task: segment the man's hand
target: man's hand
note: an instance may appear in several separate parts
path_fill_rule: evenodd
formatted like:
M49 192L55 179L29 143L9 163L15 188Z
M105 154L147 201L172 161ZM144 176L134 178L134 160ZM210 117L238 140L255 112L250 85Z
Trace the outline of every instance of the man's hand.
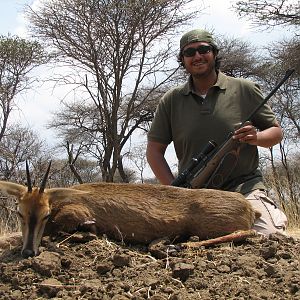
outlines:
M233 139L235 139L243 143L246 143L252 145L268 148L273 146L277 144L282 140L283 136L282 130L278 123L274 124L275 125L271 127L263 130L257 130L257 128L253 126L251 122L246 122L244 126L234 131Z
M257 145L257 129L249 122L248 121L246 125L234 131L233 139L239 140L239 141L243 143L247 143L251 145Z

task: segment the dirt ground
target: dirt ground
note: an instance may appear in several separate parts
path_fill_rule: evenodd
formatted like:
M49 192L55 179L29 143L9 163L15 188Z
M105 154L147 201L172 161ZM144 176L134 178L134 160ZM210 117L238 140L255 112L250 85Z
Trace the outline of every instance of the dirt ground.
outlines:
M273 235L268 239L258 236L249 238L241 244L224 244L207 248L191 249L183 249L164 240L160 241L148 248L144 246L133 246L117 244L105 238L100 238L88 233L77 233L71 236L64 236L54 242L44 237L40 255L33 258L23 259L20 254L20 237L15 237L2 242L2 246L10 249L0 250L0 299L10 300L27 299L62 299L66 300L81 299L123 300L128 299L140 300L145 299L158 300L169 299L173 300L210 299L300 299L300 239L278 235Z

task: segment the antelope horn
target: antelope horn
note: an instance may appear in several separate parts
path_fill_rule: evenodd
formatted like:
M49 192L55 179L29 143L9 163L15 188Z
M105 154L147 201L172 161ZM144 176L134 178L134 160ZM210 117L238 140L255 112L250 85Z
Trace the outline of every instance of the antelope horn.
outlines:
M39 192L41 194L43 193L46 185L49 173L51 165L51 161L50 161L46 172L43 179L40 187Z
M27 159L26 161L26 169L27 181L28 193L31 193L32 191L32 185L30 175L28 163Z

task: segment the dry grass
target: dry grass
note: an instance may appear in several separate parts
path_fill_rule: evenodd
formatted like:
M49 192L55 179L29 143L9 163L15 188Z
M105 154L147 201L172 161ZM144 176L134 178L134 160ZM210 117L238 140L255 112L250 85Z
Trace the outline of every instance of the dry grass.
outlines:
M290 235L295 238L300 239L300 227L292 227L294 228L288 228L287 232L288 234L289 235ZM300 226L300 224L298 225Z

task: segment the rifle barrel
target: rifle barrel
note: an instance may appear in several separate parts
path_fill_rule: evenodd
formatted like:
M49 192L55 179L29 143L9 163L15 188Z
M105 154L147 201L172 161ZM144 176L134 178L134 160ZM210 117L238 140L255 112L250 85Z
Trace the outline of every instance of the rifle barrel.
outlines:
M277 91L290 76L294 73L295 69L290 69L286 71L285 75L282 79L273 89L264 99L254 110L242 124L243 124L246 122L251 120L252 118L259 110Z

